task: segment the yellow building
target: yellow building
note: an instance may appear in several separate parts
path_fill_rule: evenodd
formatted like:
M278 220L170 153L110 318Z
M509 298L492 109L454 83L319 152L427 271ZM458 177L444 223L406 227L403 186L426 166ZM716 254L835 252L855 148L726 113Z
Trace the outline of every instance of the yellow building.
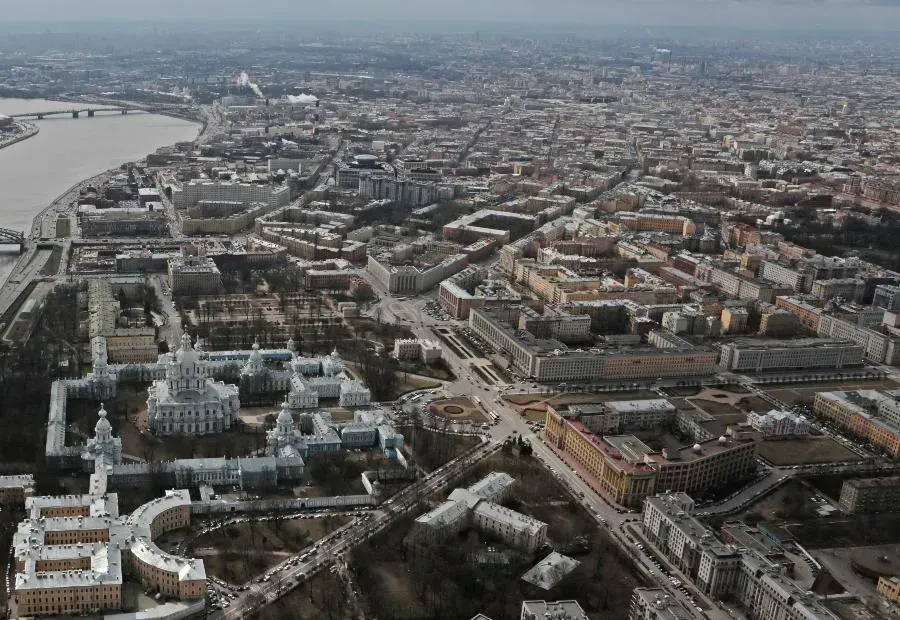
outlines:
M679 376L701 376L715 374L718 354L712 351L692 350L649 349L637 351L626 351L619 353L610 353L604 356L602 378L606 380L619 380Z
M632 435L597 436L575 417L568 417L548 405L544 433L544 440L556 449L567 453L599 483L598 490L616 503L624 506L637 507L658 488L667 490L688 492L717 487L727 482L744 478L755 469L757 437L753 436L742 438L722 437L673 451L655 451Z
M569 453L600 485L600 491L614 502L626 506L639 506L645 497L655 492L656 470L646 461L623 459L615 447L592 433L578 420L565 418L548 405L544 434L545 440L557 449Z
M97 613L121 609L123 580L127 575L136 578L144 588L158 591L165 596L182 600L197 599L203 596L206 578L203 562L171 555L158 548L152 541L162 533L190 525L190 496L186 490L178 490L148 502L127 517L118 517L118 497L113 493L81 496L33 497L26 502L29 518L20 523L13 542L16 572L14 595L20 616Z
M822 309L812 305L801 299L796 297L786 296L776 296L775 301L776 308L783 309L791 312L797 316L802 324L817 334L822 313Z
M888 600L895 603L900 603L900 578L896 577L892 577L888 578L883 576L880 577L876 588L877 592L883 596Z
M818 392L813 399L813 410L845 429L883 449L892 458L900 458L900 427L895 423L900 417L900 403L893 392L886 394L873 390L857 390L842 392Z

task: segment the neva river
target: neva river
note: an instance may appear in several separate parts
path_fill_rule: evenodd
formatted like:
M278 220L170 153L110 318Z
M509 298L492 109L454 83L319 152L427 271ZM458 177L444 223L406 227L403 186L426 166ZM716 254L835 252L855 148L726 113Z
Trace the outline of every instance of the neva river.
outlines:
M41 121L31 121L41 130L36 136L0 150L0 227L29 232L34 216L73 185L100 172L143 157L160 147L194 139L199 131L199 124L163 116L135 113L123 116L117 113L113 115L99 114L93 118L51 117ZM47 111L86 106L43 100L0 99L0 114L8 115L36 111ZM0 253L0 284L4 281L17 258L12 254Z

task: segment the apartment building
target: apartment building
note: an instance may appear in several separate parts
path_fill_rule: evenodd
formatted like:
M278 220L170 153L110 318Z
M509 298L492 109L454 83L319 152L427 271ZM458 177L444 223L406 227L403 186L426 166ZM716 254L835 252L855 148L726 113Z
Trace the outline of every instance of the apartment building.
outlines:
M765 414L751 413L747 414L747 424L765 438L805 435L809 434L810 423L804 416L787 411L772 410Z
M437 179L417 178L400 179L390 176L379 174L361 176L358 181L359 195L364 198L380 200L387 199L398 204L420 207L434 203L440 199L441 189L433 180L440 180L440 174ZM426 175L417 175L423 177Z
M124 251L116 254L116 272L120 274L147 273L151 272L158 273L167 271L169 252L152 252L148 250L133 250L131 251Z
M841 298L857 303L861 302L866 290L866 282L859 278L830 278L832 279L815 280L812 284L810 291L812 295L824 300L828 300L836 298Z
M900 286L885 284L878 284L875 288L872 305L893 312L900 311Z
M103 347L109 361L116 363L132 363L151 362L157 360L158 352L155 328L144 325L143 317L137 320L124 315L120 301L114 293L111 279L90 279L88 287L88 309L89 315L88 334L92 342L92 347Z
M654 450L632 435L616 435L598 436L588 428L587 424L571 412L561 412L548 408L544 432L545 440L555 448L570 455L599 483L601 492L613 501L624 506L636 506L659 488L674 490L693 491L717 487L729 481L745 477L755 470L756 438L736 440L732 438L721 437L678 449Z
M696 226L692 220L682 216L657 214L638 212L624 212L616 214L616 220L624 230L663 232L688 237L696 233Z
M201 252L197 255L189 255L181 254L170 257L168 264L169 281L174 295L186 295L193 296L217 294L222 288L222 277L219 269L211 258Z
M164 209L155 210L146 208L122 206L99 209L91 205L81 205L78 212L81 235L86 238L109 237L165 237L169 235L169 224Z
M196 205L202 201L213 203L238 203L246 209L253 203L263 203L274 209L286 206L290 201L290 188L286 185L276 185L227 181L218 181L199 179L195 179L172 187L172 202L177 209L187 209Z
M505 508L498 503L508 496L515 480L506 473L494 472L467 488L456 488L449 496L447 501L416 519L414 536L420 541L429 542L441 540L470 526L489 532L517 548L532 552L545 543L547 536L547 524L515 511Z
M740 275L732 271L710 264L702 264L697 266L696 278L714 285L725 294L735 299L771 302L776 293L776 289L773 285L762 282L751 277Z
M426 363L434 363L441 359L442 354L442 350L440 346L436 341L425 339L397 339L394 344L393 356L399 360L420 360Z
M722 344L719 366L726 370L737 372L763 373L784 370L829 369L837 369L862 366L864 362L864 348L848 340L817 339L786 340L740 340Z
M611 277L584 277L561 265L544 265L528 259L515 261L515 271L516 281L526 286L540 297L552 303L565 303L581 301L595 301L609 299L627 299L646 304L671 303L678 297L674 287L660 284L645 284L636 280L629 286Z
M825 337L852 341L863 347L867 359L876 363L892 365L900 364L900 338L872 327L860 324L859 320L866 320L861 317L845 317L822 312L819 321L818 335Z
M468 265L468 257L464 254L454 254L445 258L436 264L419 266L411 265L394 265L387 256L368 256L367 272L392 294L418 294L430 289L443 280L463 269Z
M518 306L471 309L468 324L480 337L510 361L510 365L525 375L542 382L617 380L679 376L707 376L715 373L717 356L716 352L700 349L679 349L635 348L627 349L611 348L572 349L555 338L537 338L529 332L513 328L511 324L517 324L522 311Z
M760 264L758 272L758 277L763 280L787 287L798 292L808 292L807 278L809 277L807 273L772 261L763 260Z
M900 577L889 577L880 576L876 586L876 590L880 595L884 597L889 601L895 603L900 603Z
M732 597L754 617L763 620L838 620L836 616L826 608L815 594L809 592L787 577L785 566L769 560L755 549L721 543L710 530L692 516L693 500L685 493L668 493L646 498L642 513L642 526L645 536L704 593L713 598Z
M814 395L813 406L815 411L850 432L882 449L892 458L900 458L900 395L897 391L884 393L873 390L819 392Z
M545 601L543 600L531 600L529 601L523 601L520 616L520 620L588 620L588 617L576 600Z
M628 620L699 620L704 617L694 609L690 609L681 604L678 600L661 588L646 588L640 587L634 589L629 609Z
M195 206L188 208L182 217L181 228L184 235L233 235L252 228L256 220L277 208L274 204L267 202L252 202L246 205L240 202L231 202L227 203L219 202L199 201ZM230 207L224 210L223 206Z
M840 510L846 514L890 513L900 510L900 475L882 478L864 478L847 480L843 483L839 500Z
M807 259L800 259L795 265L789 266L774 261L766 260L761 261L758 274L760 279L766 280L791 289L798 292L810 292L815 282L819 281L840 280L852 279L862 270L862 263L856 258L845 259L840 257L826 257L819 254Z
M743 332L747 329L749 317L747 310L742 307L727 307L722 309L720 320L723 333L732 334L738 334Z
M793 296L778 296L775 301L776 307L787 310L797 315L803 325L815 331L820 337L838 340L848 340L862 347L866 359L873 362L894 365L900 364L900 339L881 325L885 313L883 308L873 307L863 307L852 304L837 305L829 303L827 309L812 304L809 298Z
M591 316L580 314L574 315L559 307L548 305L541 312L525 306L521 307L518 323L519 330L527 331L538 338L547 339L557 339L566 343L572 343L587 342L592 340L590 329L591 325Z
M744 608L752 610L756 618L763 620L840 620L837 616L826 607L818 596L787 577L782 566L770 562L758 554L751 551L742 552L740 568L732 595Z
M710 596L717 598L734 588L741 557L737 549L723 544L702 524L692 516L694 503L688 494L681 492L672 492L649 497L644 500L641 521L644 534L682 573L694 580L699 589Z
M775 304L777 308L787 310L796 315L800 319L800 323L815 333L819 333L819 323L822 312L822 308L811 303L808 298L793 296L777 296L775 299Z
M532 231L538 221L535 216L498 210L482 209L474 213L463 216L456 220L445 225L442 230L443 239L465 243L469 243L484 238L490 238L495 239L504 244L521 237Z
M441 282L438 296L438 300L442 308L453 317L459 319L468 319L471 308L490 307L505 304L521 302L521 295L510 284L503 280L487 279L488 273L475 266L469 266L458 273Z
M600 404L547 405L548 409L564 417L577 417L592 432L600 434L617 434L624 431L655 428L674 420L677 408L665 399L646 399L642 400L611 401Z

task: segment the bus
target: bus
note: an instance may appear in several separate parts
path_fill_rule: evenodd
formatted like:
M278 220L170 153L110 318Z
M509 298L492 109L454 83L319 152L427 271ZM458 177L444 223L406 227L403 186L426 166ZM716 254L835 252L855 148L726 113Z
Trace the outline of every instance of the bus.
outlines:
M499 415L492 411L489 413L491 417L495 423L499 422Z

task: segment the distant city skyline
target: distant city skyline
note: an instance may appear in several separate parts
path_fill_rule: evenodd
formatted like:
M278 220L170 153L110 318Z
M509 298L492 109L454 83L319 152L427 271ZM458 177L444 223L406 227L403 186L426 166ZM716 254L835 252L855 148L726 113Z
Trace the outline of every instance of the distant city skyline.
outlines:
M841 28L883 30L900 29L900 0L634 0L557 0L551 3L540 0L523 0L513 3L496 0L458 0L452 3L408 3L401 0L385 0L375 3L358 0L334 0L330 3L306 5L285 0L260 0L252 5L201 0L158 0L151 5L137 5L116 0L83 0L75 4L68 0L33 0L26 3L12 3L4 7L4 22L43 22L54 24L101 20L182 22L188 20L231 21L324 21L338 25L341 20L409 23L420 22L512 23L655 26L682 26L790 29L830 29Z

